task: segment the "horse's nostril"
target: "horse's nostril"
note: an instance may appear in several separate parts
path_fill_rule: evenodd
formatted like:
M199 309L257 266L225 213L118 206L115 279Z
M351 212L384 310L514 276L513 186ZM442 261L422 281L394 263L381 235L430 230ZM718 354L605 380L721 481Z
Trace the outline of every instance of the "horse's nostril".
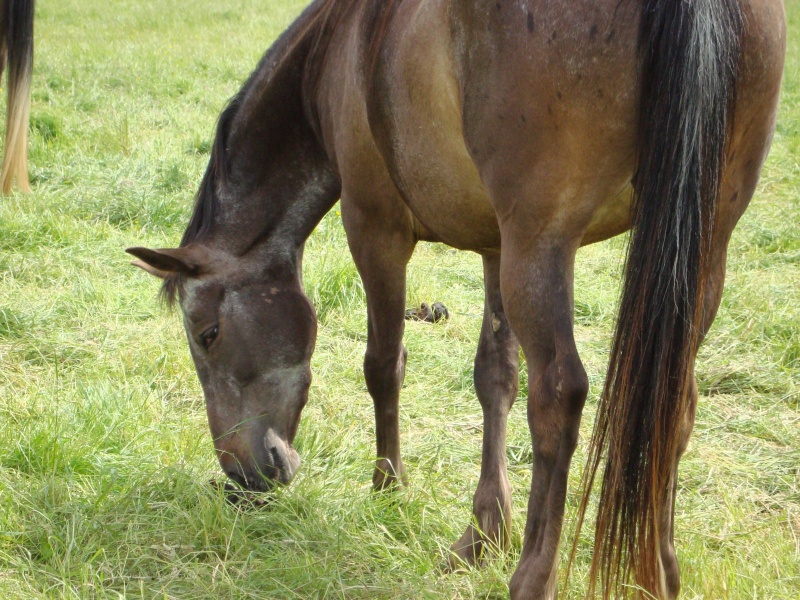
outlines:
M272 464L271 466L277 470L281 471L285 470L285 465L282 457L276 446L272 446L274 447L269 448L269 452Z
M275 480L283 484L288 484L293 477L300 463L299 457L293 448L270 427L264 435L263 446L264 450L263 461L264 474L270 478Z

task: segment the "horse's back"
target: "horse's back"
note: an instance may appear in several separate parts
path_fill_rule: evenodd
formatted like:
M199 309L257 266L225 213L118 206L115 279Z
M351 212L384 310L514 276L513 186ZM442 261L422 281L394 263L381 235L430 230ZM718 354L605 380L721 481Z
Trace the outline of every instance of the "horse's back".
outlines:
M636 74L635 65L636 21L615 1L591 2L469 3L456 0L400 3L382 40L373 68L369 92L370 120L376 140L411 210L447 244L479 250L499 246L501 222L509 218L529 230L558 228L560 236L592 241L626 229L635 131Z

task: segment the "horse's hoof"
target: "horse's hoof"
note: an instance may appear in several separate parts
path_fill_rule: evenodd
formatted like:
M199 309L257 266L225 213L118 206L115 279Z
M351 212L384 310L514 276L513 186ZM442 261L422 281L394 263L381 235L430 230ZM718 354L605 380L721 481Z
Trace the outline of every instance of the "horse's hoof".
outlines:
M484 539L473 525L469 525L466 531L458 541L451 545L448 560L448 572L463 572L481 566L484 549Z
M401 462L396 470L389 460L381 459L377 464L373 474L372 484L373 492L394 491L408 486L408 479Z

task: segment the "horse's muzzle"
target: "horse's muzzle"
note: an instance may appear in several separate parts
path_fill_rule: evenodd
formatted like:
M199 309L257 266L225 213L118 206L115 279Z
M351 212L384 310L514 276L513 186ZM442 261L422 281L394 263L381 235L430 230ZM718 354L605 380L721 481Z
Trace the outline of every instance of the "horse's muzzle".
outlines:
M291 481L300 465L301 460L297 452L286 442L270 428L263 437L263 446L251 455L249 460L243 460L243 456L234 456L233 452L220 455L220 462L226 474L232 482L244 490L256 492L265 492L273 488L275 484L287 484Z

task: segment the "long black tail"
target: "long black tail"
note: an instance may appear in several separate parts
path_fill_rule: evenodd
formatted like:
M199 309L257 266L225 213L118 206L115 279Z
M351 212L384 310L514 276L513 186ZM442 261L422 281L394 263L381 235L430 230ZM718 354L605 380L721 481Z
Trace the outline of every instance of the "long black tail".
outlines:
M602 456L607 455L597 518L592 573L592 595L599 575L603 598L626 596L624 585L632 575L635 583L657 598L663 596L659 549L661 520L665 510L687 406L690 368L698 342L698 331L725 150L735 102L737 73L744 24L739 0L643 0L639 39L641 92L632 234L618 320L606 382L591 443L580 516L581 522Z
M8 68L8 91L5 154L0 175L0 188L5 195L11 192L15 177L21 192L30 192L28 173L28 127L30 108L30 87L33 59L33 38L34 0L6 0L3 4L2 23L0 23L0 51L2 55L0 62L0 76L7 62Z

